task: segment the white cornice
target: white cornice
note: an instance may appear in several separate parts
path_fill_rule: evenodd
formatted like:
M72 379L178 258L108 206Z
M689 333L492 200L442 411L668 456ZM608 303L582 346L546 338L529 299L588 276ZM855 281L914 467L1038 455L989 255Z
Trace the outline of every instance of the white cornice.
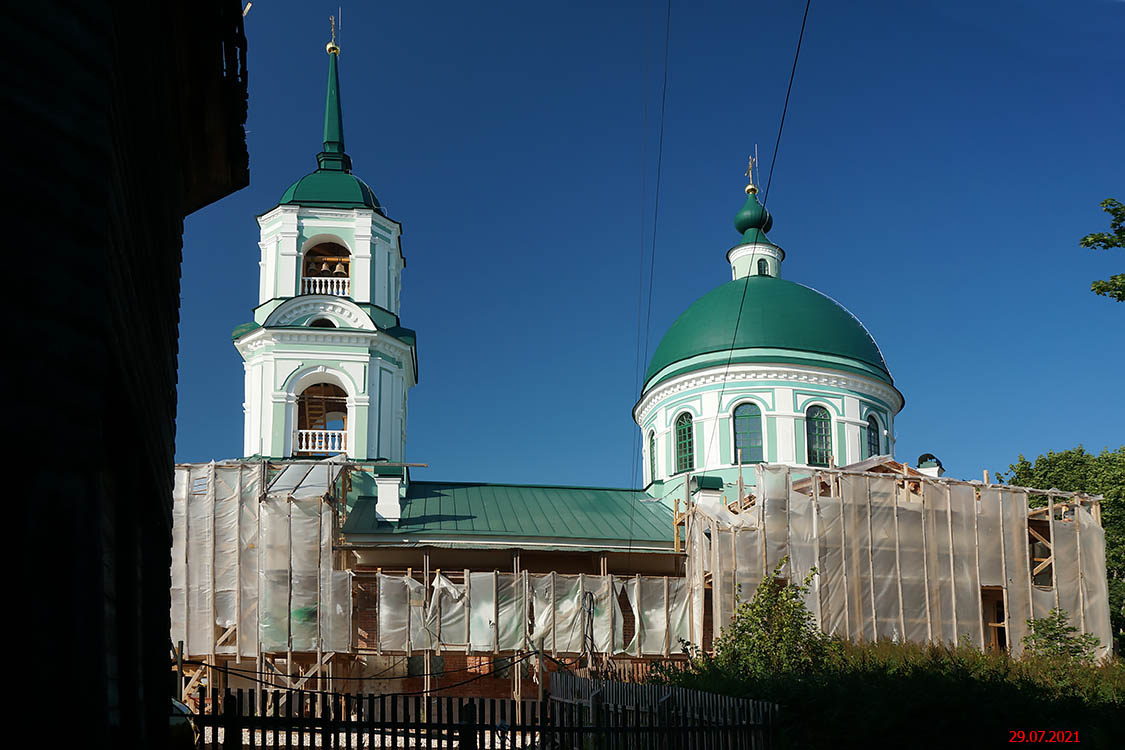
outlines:
M753 365L744 363L727 366L722 364L677 376L659 385L644 396L634 409L634 419L639 424L643 424L652 409L668 398L682 392L710 384L750 382L757 380L781 381L794 384L818 385L836 387L873 396L891 405L896 414L901 409L904 402L900 393L895 389L874 379L827 369Z
M364 362L369 361L371 353L381 353L405 362L411 355L411 347L380 331L341 331L332 329L310 328L276 329L258 328L234 344L244 359L278 356L285 354L278 351L255 354L267 346L283 347L287 345L343 345L364 347L364 353L351 358L339 352L331 352L330 359ZM307 357L311 352L301 351L295 354Z

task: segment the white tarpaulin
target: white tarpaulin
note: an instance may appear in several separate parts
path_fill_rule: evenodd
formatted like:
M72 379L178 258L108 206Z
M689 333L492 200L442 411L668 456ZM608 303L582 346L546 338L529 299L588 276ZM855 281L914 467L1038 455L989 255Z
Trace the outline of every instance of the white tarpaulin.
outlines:
M1002 590L1006 608L1003 625L1007 644L1019 654L1029 618L1044 617L1055 606L1065 609L1074 625L1099 637L1103 656L1110 645L1103 531L1091 512L1095 500L1055 491L1049 493L1054 515L1048 522L1048 509L1030 510L1027 490L924 477L828 470L800 475L783 466L760 466L756 502L737 514L712 497L693 506L687 521L687 580L694 599L687 608L693 641L701 642L704 622L704 591L709 575L713 623L716 632L732 619L736 597L750 598L764 574L788 557L780 576L799 582L815 567L806 601L824 631L861 641L881 639L970 643L982 648L990 643L995 610L984 611L982 601ZM642 626L630 647L647 652L648 629ZM626 589L635 610L637 595L628 583Z
M185 655L233 654L253 658L260 652L351 650L351 572L332 570L332 548L336 519L328 498L342 466L336 461L287 465L268 485L266 463L233 461L176 467L173 500L172 599L172 640L185 642Z

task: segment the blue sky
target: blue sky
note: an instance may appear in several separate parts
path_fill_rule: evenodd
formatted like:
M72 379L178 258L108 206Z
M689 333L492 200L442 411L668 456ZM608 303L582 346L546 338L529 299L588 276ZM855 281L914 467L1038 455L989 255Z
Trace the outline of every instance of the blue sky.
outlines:
M776 221L770 237L788 252L782 275L833 296L861 319L878 341L907 404L896 423L899 459L933 451L953 475L970 478L1051 449L1116 447L1125 440L1125 305L1089 293L1090 281L1123 271L1123 253L1084 251L1077 239L1109 227L1099 201L1125 195L1124 3L1105 0L947 1L834 3L814 0L768 202ZM634 429L629 413L637 397L638 272L652 239L665 6L641 3L357 3L343 9L340 67L347 147L356 168L404 230L403 324L418 330L420 383L410 394L407 459L431 465L415 478L613 486L632 485ZM289 184L315 167L323 113L328 18L336 4L258 0L248 14L251 186L186 219L183 254L177 460L196 461L241 456L243 379L229 333L257 304L258 214L271 208ZM730 278L724 255L737 238L731 220L743 201L745 158L756 142L768 171L804 2L767 0L757 3L673 2L649 355L670 323L694 300Z

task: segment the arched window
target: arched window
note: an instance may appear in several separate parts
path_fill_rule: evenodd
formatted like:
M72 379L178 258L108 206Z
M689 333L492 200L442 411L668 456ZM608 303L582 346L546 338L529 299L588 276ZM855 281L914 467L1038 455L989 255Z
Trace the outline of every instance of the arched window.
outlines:
M831 419L828 410L821 406L813 405L806 412L806 431L807 461L808 465L828 467L832 456Z
M330 242L325 242L310 248L305 254L302 267L302 294L325 294L337 296L350 296L350 253L344 246Z
M683 413L675 420L676 454L676 474L692 470L694 466L694 453L692 427L693 421L690 413Z
M650 474L649 481L651 482L656 481L657 471L655 432L651 431L649 435L648 449L649 453L649 460Z
M734 445L735 449L734 462L738 464L740 456L743 463L760 462L764 460L763 437L761 411L757 405L750 403L743 403L734 410Z
M341 388L333 384L323 383L309 386L297 398L297 437L294 452L300 454L336 454L346 452L347 416L347 393Z
M759 259L757 262L757 270L759 275L768 276L770 275L768 261L765 259Z
M881 448L880 429L879 424L874 415L869 415L867 422L867 457L870 458L881 454Z
M308 323L309 327L330 328L337 328L334 322L326 318L317 318Z

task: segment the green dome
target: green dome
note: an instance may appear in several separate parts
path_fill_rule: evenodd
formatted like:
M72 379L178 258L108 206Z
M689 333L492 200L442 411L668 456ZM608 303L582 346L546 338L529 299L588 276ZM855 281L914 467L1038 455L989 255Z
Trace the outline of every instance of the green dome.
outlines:
M374 209L381 209L380 203L371 188L364 182L353 174L343 171L318 169L295 182L286 190L278 203L283 204L298 204L304 206L312 206L346 208L368 207Z
M836 301L808 287L775 277L755 275L731 281L713 290L696 301L672 325L657 348L646 374L644 390L672 376L725 363L729 355L731 362L763 362L812 365L862 374L893 384L888 368L876 343L860 321Z

